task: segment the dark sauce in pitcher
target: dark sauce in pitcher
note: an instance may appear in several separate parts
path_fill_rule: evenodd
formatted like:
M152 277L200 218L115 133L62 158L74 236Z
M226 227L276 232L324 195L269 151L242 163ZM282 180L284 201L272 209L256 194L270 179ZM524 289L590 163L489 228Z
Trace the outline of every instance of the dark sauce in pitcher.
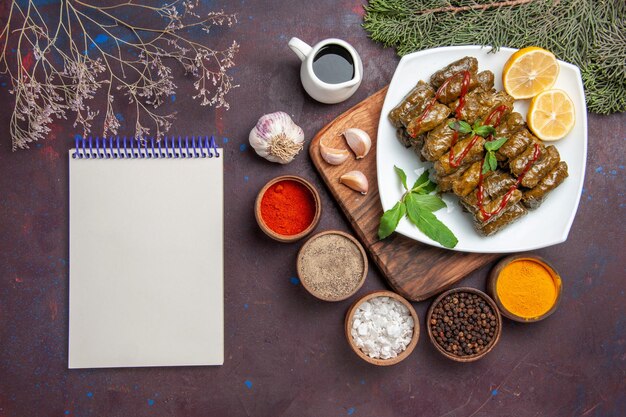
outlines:
M329 44L321 48L314 57L313 64L313 70L318 79L326 83L337 84L351 80L354 76L354 63L351 55L348 50L341 46L336 44Z

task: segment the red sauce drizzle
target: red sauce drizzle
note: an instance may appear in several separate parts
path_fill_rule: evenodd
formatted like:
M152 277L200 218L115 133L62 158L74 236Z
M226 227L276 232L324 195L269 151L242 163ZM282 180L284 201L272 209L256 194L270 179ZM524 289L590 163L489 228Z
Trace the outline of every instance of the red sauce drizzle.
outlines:
M484 208L483 204L484 196L483 177L482 168L479 175L479 180L477 200L480 212L483 217L484 222L493 216L498 214L505 208L513 193L519 186L524 177L538 158L540 153L540 146L536 142L534 145L534 150L532 158L526 165L518 177L516 183L512 185L504 196L500 204L497 209L491 212L487 212Z
M455 110L455 115L458 121L461 117L461 112L465 104L465 96L468 91L471 77L471 73L467 70L463 70L451 76L447 79L444 82L438 89L435 95L426 106L421 114L416 121L416 126L415 131L418 131L423 121L428 115L437 101L442 95L444 90L454 77L462 74L463 76L459 101ZM413 138L417 135L411 135Z

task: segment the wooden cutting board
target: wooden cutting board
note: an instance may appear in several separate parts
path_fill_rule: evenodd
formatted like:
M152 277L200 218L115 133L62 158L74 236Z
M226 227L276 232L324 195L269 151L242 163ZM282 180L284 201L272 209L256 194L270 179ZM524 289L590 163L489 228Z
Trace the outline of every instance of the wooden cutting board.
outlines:
M420 301L435 295L476 269L497 258L498 254L480 254L455 252L429 246L395 233L382 241L378 239L377 232L380 218L383 212L377 187L376 146L378 123L387 88L384 88L344 113L320 130L310 144L309 152L315 166L334 197L341 207L364 246L392 288L404 297L414 301ZM319 149L320 140L324 138L324 144L331 147L349 149L340 134L345 130L354 127L367 131L372 140L372 149L365 158L358 160L352 157L339 166L333 166L325 162L321 157ZM359 170L365 174L369 182L369 192L364 196L339 183L339 176L352 170Z

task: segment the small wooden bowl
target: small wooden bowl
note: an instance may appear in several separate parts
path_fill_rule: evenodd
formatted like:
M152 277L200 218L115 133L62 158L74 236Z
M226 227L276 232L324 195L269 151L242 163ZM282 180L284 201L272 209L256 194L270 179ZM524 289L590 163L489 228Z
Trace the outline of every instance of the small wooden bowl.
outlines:
M560 276L549 262L539 256L519 254L506 257L499 261L494 267L490 273L488 280L487 289L497 306L502 315L512 320L523 323L529 323L541 321L554 313L558 307L560 303L562 291L562 281ZM497 285L498 279L503 268L513 262L520 260L530 260L541 264L551 275L557 291L556 298L552 307L545 313L537 317L531 318L527 318L516 315L505 308L500 299L497 293Z
M313 231L318 224L321 216L321 199L315 187L308 181L303 178L293 175L283 175L270 180L258 193L255 203L255 217L259 226L264 233L273 239L280 242L287 243L294 242L306 236ZM261 204L263 196L268 189L273 185L281 181L290 181L288 180L297 182L303 185L308 189L312 196L315 204L315 214L311 223L306 229L299 233L294 235L283 235L275 232L266 225L261 215Z
M363 285L367 276L368 270L368 261L366 253L363 247L357 239L348 234L338 230L328 230L316 234L308 239L298 252L296 264L298 277L304 288L312 295L320 300L332 302L342 301L354 295ZM354 289L350 293L337 298L330 298L316 292L306 281L300 274L300 268L304 251L307 246L313 241L319 237L328 234L336 234L346 238L356 245L363 259L363 272L359 282Z
M389 366L397 364L409 356L416 346L419 339L420 329L418 317L416 312L412 305L405 299L397 294L390 291L382 290L369 293L359 299L351 306L346 315L344 326L345 328L345 334L348 342L353 351L362 359L367 362L379 366ZM413 319L414 323L413 336L407 348L396 357L388 359L379 359L370 357L364 353L356 345L351 334L351 326L355 312L359 305L363 302L381 296L390 297L400 302L407 307Z
M439 295L433 302L429 308L426 320L426 324L430 341L441 354L450 359L459 362L471 362L479 360L489 353L495 346L498 342L500 338L502 330L502 319L495 302L485 293L477 289L469 287L458 287L447 291ZM449 295L462 292L477 294L483 298L491 307L496 317L497 327L494 337L490 343L481 353L470 356L458 356L448 352L438 344L432 332L430 323L435 306L437 306L442 299Z

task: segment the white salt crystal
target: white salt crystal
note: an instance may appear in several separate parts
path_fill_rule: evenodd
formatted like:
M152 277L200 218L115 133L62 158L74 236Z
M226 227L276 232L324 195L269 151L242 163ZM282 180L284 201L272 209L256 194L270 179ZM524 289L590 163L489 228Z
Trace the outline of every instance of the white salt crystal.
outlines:
M377 297L363 303L355 310L351 333L355 344L367 355L373 358L386 359L393 358L406 349L413 335L414 322L407 307L395 299L387 297Z

